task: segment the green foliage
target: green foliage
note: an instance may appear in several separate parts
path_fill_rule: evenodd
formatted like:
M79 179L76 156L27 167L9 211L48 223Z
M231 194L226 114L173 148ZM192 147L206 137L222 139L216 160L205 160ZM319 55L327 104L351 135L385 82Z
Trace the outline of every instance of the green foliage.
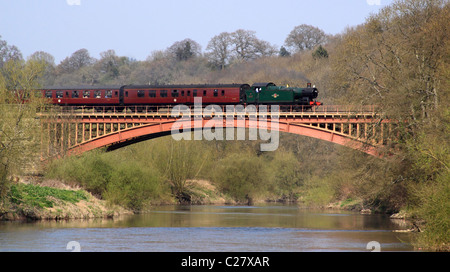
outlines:
M31 167L39 158L40 136L40 122L36 118L36 109L45 102L41 99L37 98L33 90L38 87L39 78L42 74L45 67L42 62L34 60L25 61L12 59L2 63L0 70L0 198L5 196L12 176L19 175L26 169ZM22 103L23 99L27 99L28 103Z
M279 55L281 57L288 57L292 54L283 46L280 48Z
M322 178L313 177L306 181L303 187L303 192L301 196L304 203L309 206L325 206L335 200L334 195L335 197L335 191L332 187L333 181L334 181L332 177L326 179Z
M87 197L83 191L79 191L65 190L29 184L16 184L12 185L8 196L11 203L18 205L23 205L31 207L49 208L53 207L55 199L71 203L76 203L82 200L87 200Z
M136 211L138 211L146 207L146 205L154 199L159 199L159 197L163 192L157 173L154 169L148 168L143 168L138 164L131 162L126 162L117 166L117 168L112 173L103 194L105 199L111 203L120 205Z
M268 184L267 175L268 171L264 166L263 159L254 154L249 152L242 154L231 154L220 161L214 176L214 182L220 187L222 191L230 195L236 200L240 202L251 201L267 191L267 182Z
M84 155L78 158L76 157L70 157L66 159L54 161L47 173L48 178L63 179L70 182L77 182L93 194L101 196L105 190L108 182L110 179L111 174L114 169L114 166L106 162L102 157L100 152L93 152L93 153Z
M305 169L303 164L299 161L296 155L292 152L282 147L276 151L273 157L270 162L266 162L269 166L267 168L268 172L272 174L271 177L274 190L276 188L275 192L281 199L285 199L291 201L296 201L298 196L298 189L302 186L305 179L303 171Z
M312 54L313 58L316 59L328 58L328 53L326 49L324 49L320 44L319 46Z
M438 175L434 181L413 185L411 190L413 197L417 202L411 210L412 215L419 221L424 220L425 231L419 236L415 240L416 247L422 248L426 250L441 251L449 251L450 249L450 193L450 176L449 172Z
M158 171L146 164L146 160L127 161L117 157L110 153L104 153L98 152L91 152L79 157L70 157L65 159L54 161L48 168L46 174L46 178L60 179L70 183L77 183L81 185L90 192L108 201L113 204L118 204L130 209L138 211L143 208L154 199L163 200L167 192Z

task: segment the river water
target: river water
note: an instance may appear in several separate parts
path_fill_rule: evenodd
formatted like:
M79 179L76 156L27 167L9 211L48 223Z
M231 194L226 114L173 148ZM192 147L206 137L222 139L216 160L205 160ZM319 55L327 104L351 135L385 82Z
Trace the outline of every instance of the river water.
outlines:
M250 252L315 252L319 251L336 252L348 251L352 252L377 250L384 251L413 251L413 247L409 244L411 234L393 231L409 228L384 215L366 215L344 211L312 210L293 205L266 204L254 206L165 206L156 207L144 214L127 216L116 219L53 221L44 221L28 223L20 222L0 222L0 251L53 252L79 251L90 252L118 251L123 252ZM375 246L367 248L370 242Z

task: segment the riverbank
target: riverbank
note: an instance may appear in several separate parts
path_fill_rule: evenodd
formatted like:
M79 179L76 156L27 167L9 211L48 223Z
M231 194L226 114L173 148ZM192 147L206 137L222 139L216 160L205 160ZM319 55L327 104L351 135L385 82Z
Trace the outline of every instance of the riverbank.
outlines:
M80 219L105 218L113 218L119 216L145 212L146 208L139 211L133 211L119 205L114 205L98 198L84 189L76 185L69 185L61 181L52 179L47 179L36 177L17 177L11 185L9 194L5 201L0 203L0 221L35 220L57 220ZM186 188L187 195L186 198L187 202L182 204L205 205L226 205L249 204L237 202L230 197L222 193L213 185L209 181L203 180L188 180ZM172 201L165 198L158 202L153 201L147 205L149 207L155 205L177 205L175 197Z
M277 199L270 199L258 198L250 199L246 202L237 202L231 197L223 193L207 180L189 180L187 183L188 203L177 203L175 198L170 202L165 199L160 202L153 202L144 209L139 211L133 211L118 205L113 205L104 200L102 200L80 187L68 185L58 180L46 179L33 177L31 178L19 178L11 185L9 196L6 201L0 202L0 221L22 221L83 219L106 218L111 219L126 215L138 213L145 213L148 208L161 205L177 205L181 204L202 205L256 205L271 202L287 202ZM345 210L367 214L373 213L370 209L364 208L359 200L347 200L326 205L314 206L314 208L333 210ZM408 215L403 212L390 217L399 226L400 232L421 232L420 226L409 220ZM290 202L302 205L301 198L298 202Z
M14 221L17 220L56 220L79 219L104 218L111 218L126 214L132 214L132 212L122 207L115 205L110 205L105 201L98 198L81 188L73 187L67 185L57 180L42 180L35 177L17 178L17 180L11 185L7 199L0 203L0 220Z
M51 220L74 219L107 218L111 218L122 215L145 212L145 208L141 211L133 211L125 208L119 205L114 205L93 195L79 186L66 184L62 181L37 177L19 177L11 186L9 196L7 200L0 204L0 220ZM206 180L188 180L186 187L186 201L178 204L175 198L171 201L166 199L156 202L149 203L148 206L161 205L191 204L192 205L252 205L273 202L288 202L301 204L301 199L294 201L286 201L281 199L253 198L249 198L245 201L241 202L237 201L230 196L223 193L215 186ZM347 200L313 207L318 208L336 210L345 210L367 214L373 213L370 209L364 208L361 201L355 200ZM396 214L391 218L395 219L408 220L407 215L403 212L402 215Z

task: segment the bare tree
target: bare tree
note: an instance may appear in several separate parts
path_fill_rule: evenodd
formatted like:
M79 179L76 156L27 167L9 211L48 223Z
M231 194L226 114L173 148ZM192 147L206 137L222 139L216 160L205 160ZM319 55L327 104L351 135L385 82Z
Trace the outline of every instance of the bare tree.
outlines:
M270 44L269 42L262 40L257 39L256 41L255 39L254 49L255 47L255 54L257 57L272 56L276 54L277 52L277 51L276 47Z
M254 31L240 29L232 33L224 32L212 38L209 43L207 48L209 61L223 69L231 60L245 61L252 60L264 56L269 56L274 55L277 51L275 47L268 42L257 38Z
M231 34L227 32L222 32L222 33L214 37L210 40L206 49L207 51L207 56L210 62L216 66L222 69L228 64L231 57L231 49L232 43L231 45L232 39Z
M41 61L45 62L46 64L54 67L55 65L55 60L54 56L49 53L42 51L37 51L35 52L27 58L28 60Z
M237 58L237 59L246 61L247 60L254 59L255 57L255 44L257 40L255 33L255 31L252 31L240 29L231 34L232 40L232 42L234 46L233 50Z
M313 49L316 46L325 43L327 40L327 36L324 31L316 27L309 25L303 24L298 26L297 26L292 30L288 36L285 41L285 45L293 50L297 52L300 51Z
M119 71L120 59L116 54L114 50L106 50L108 51L101 52L100 55L100 60L95 64L99 66L99 71L107 78L117 78L119 75Z
M57 67L58 73L70 73L79 70L80 68L94 64L95 60L94 58L90 57L89 53L87 49L80 49L73 53L70 57L66 57Z
M2 40L0 35L0 69L4 64L10 60L21 60L23 59L22 55L20 51L16 46L12 45L8 45L6 41Z

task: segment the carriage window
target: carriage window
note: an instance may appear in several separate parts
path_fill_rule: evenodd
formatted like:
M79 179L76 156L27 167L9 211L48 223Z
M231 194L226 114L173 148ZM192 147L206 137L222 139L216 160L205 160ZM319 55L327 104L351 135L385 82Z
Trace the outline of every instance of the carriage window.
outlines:
M101 91L100 90L96 90L95 92L94 90L94 97L97 98L101 98Z
M63 91L56 91L56 98L62 98L63 96Z
M206 96L207 91L205 89L203 92L203 96Z
M79 98L79 91L72 91L72 98Z
M185 90L181 91L181 96L184 96L184 91Z
M197 90L193 90L193 96L196 97L197 95Z
M116 90L115 92L115 97L119 96L118 95L118 92Z
M167 90L161 90L160 93L160 97L167 97Z
M221 93L222 96L226 95L225 94L225 90L222 90Z
M48 98L52 98L52 91L46 91L45 93L45 97Z
M190 96L190 90L187 91L187 96Z
M178 97L179 95L178 90L173 90L171 94L172 97Z
M149 90L149 97L156 97L156 90Z
M216 89L214 89L214 97L217 97L218 95L218 90Z
M83 91L83 98L89 98L90 96L90 91Z
M112 90L106 90L105 93L105 98L112 98Z
M143 90L138 90L137 92L137 96L140 98L145 96L145 91Z

